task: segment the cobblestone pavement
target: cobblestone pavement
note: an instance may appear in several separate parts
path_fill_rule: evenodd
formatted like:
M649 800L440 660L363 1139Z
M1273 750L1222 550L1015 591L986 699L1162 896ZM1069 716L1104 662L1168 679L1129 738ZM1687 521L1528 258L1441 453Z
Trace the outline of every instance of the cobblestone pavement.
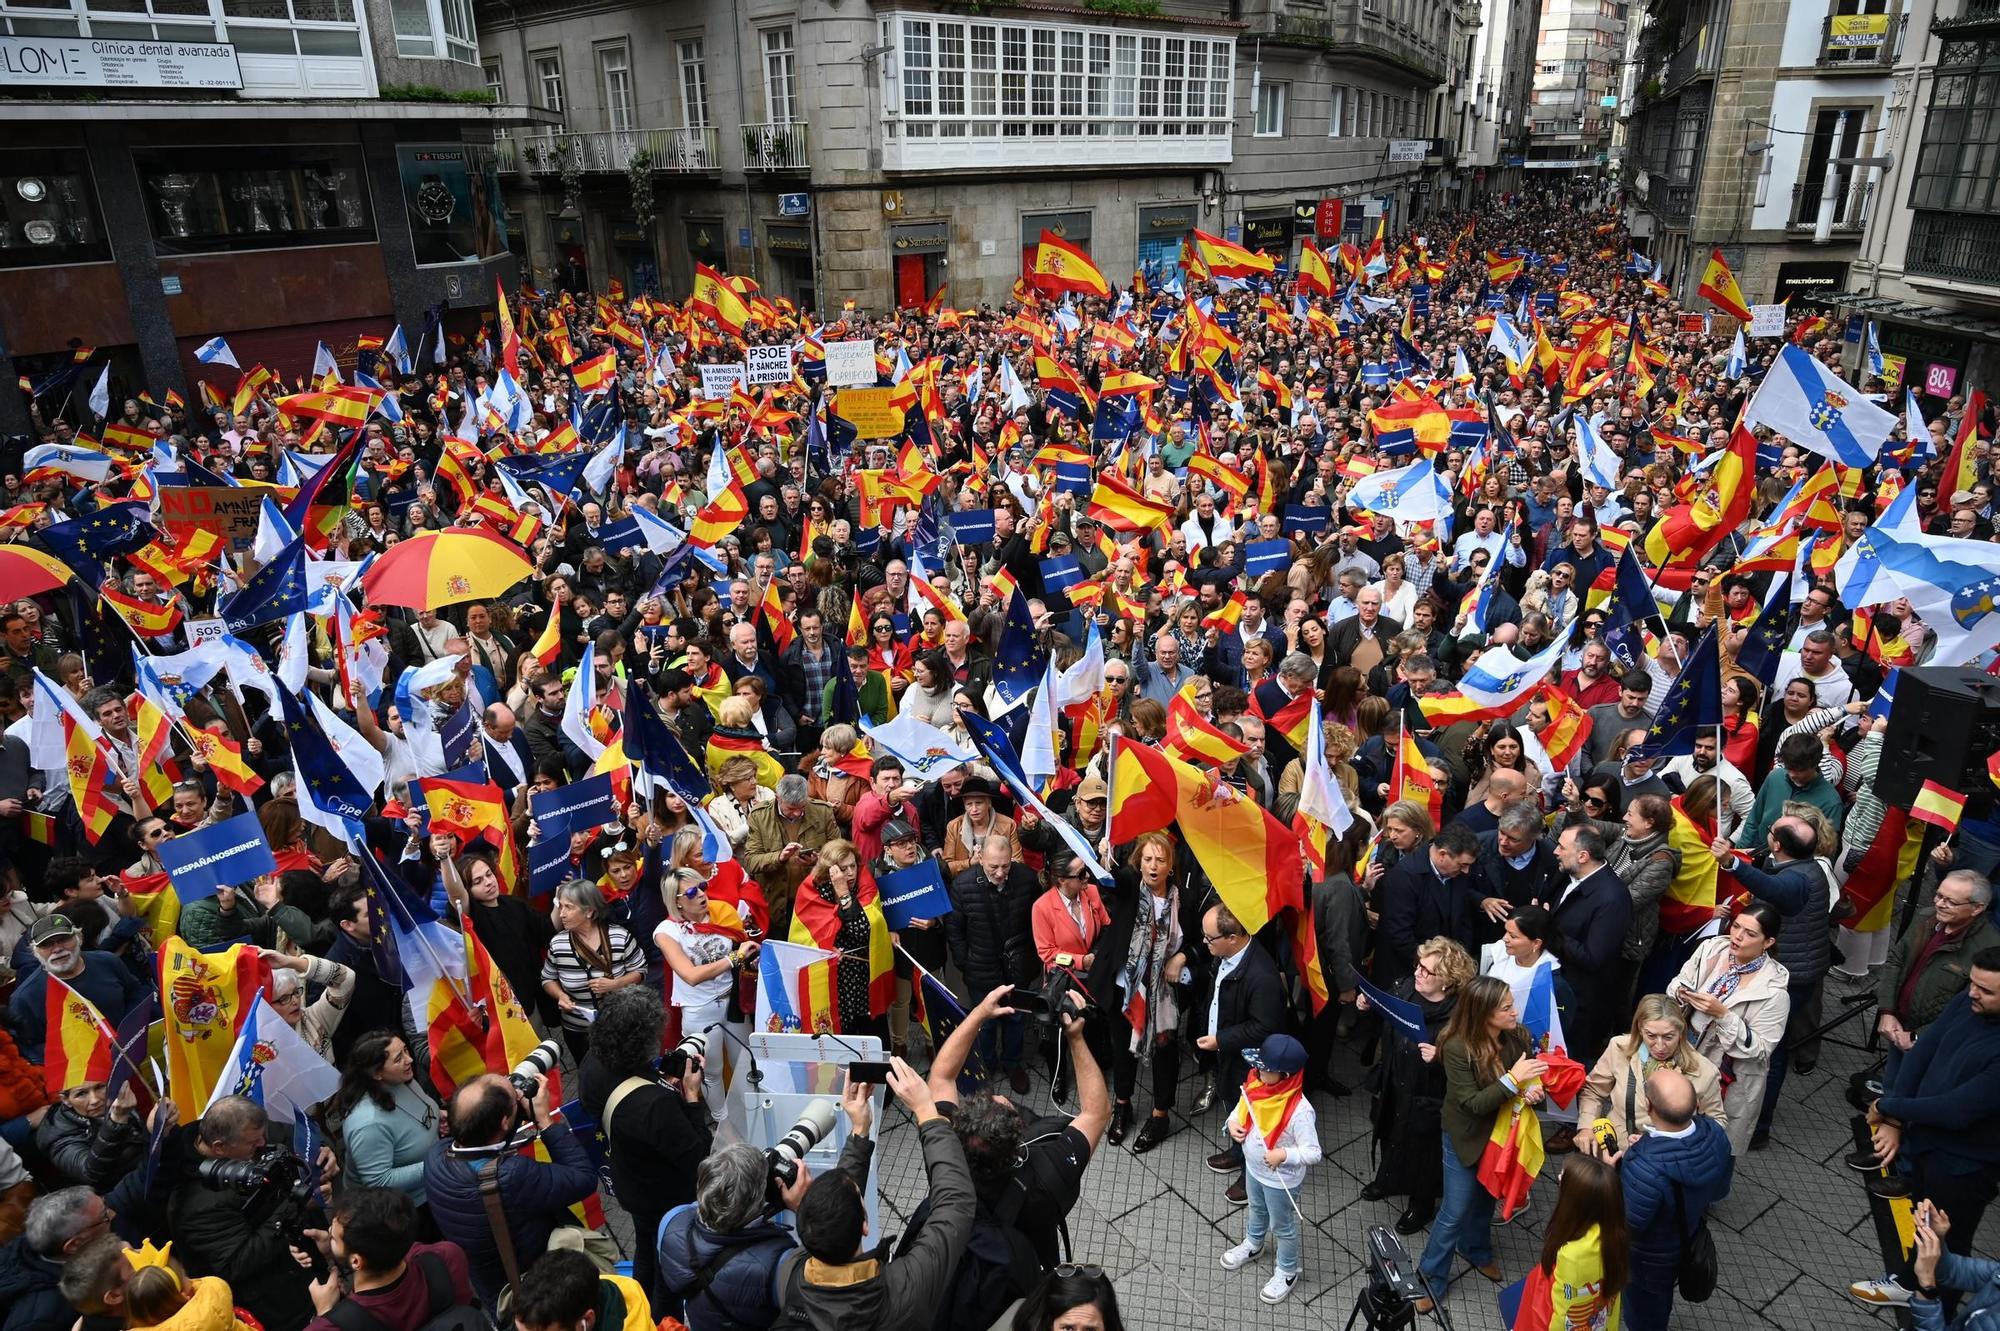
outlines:
M1366 1227L1393 1224L1401 1203L1362 1201L1358 1192L1372 1173L1366 1094L1313 1097L1327 1159L1311 1171L1297 1199L1305 1222L1302 1282L1288 1301L1272 1308L1256 1297L1270 1270L1268 1256L1235 1273L1222 1271L1218 1257L1242 1237L1243 1211L1223 1199L1228 1178L1209 1173L1204 1158L1225 1146L1222 1107L1190 1117L1200 1080L1192 1074L1180 1089L1173 1136L1146 1157L1107 1144L1093 1161L1069 1224L1076 1261L1098 1264L1114 1277L1129 1327L1344 1328L1364 1285L1362 1252ZM1831 1331L1893 1325L1891 1314L1865 1311L1844 1296L1846 1282L1883 1269L1866 1195L1841 1158L1854 1148L1845 1093L1850 1074L1871 1061L1866 1053L1827 1042L1814 1072L1789 1077L1770 1146L1740 1161L1731 1194L1710 1216L1721 1259L1720 1288L1705 1305L1676 1305L1674 1327ZM897 1229L926 1190L910 1119L893 1105L884 1117L877 1156L885 1229ZM1511 1282L1535 1260L1554 1195L1552 1175L1563 1157L1554 1157L1523 1212L1496 1232L1497 1259ZM1457 1331L1502 1331L1494 1288L1461 1265L1445 1306ZM1988 1216L1977 1250L2000 1256L2000 1222ZM1345 1049L1336 1070L1347 1085L1361 1081L1362 1068ZM1836 1031L1835 1039L1863 1040L1870 1017L1864 1015ZM1046 1083L1038 1078L1028 1108L1050 1113ZM1828 990L1826 1017L1834 1016L1847 987Z

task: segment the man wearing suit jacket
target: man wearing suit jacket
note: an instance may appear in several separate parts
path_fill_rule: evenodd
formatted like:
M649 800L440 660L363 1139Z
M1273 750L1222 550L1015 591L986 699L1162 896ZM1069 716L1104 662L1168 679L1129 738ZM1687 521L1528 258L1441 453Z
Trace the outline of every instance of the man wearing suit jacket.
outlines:
M1314 689L1317 670L1311 657L1300 651L1282 657L1273 676L1258 684L1252 695L1253 711L1268 723L1283 712L1296 699ZM1267 724L1266 737L1267 764L1270 770L1282 773L1288 764L1301 756L1280 726Z
M1382 614L1382 593L1374 588L1365 588L1355 595L1356 613L1333 627L1329 632L1326 650L1327 659L1338 665L1354 665L1364 676L1383 660L1392 639L1402 631L1402 623Z
M1450 937L1477 956L1485 920L1480 908L1481 888L1470 873L1480 854L1478 838L1468 827L1454 823L1442 828L1429 844L1402 856L1383 878L1377 893L1380 927L1375 956L1375 983L1386 990L1415 972L1417 947L1434 936Z
M1287 1006L1281 975L1270 953L1257 945L1234 914L1222 904L1211 906L1202 917L1202 938L1208 958L1206 996L1195 1009L1196 1046L1216 1057L1216 1103L1232 1110L1249 1071L1243 1051L1260 1047L1267 1036L1284 1030ZM1207 1158L1211 1172L1238 1174L1226 1194L1232 1205L1246 1202L1241 1145L1233 1142L1231 1148Z
M532 779L535 772L535 755L512 709L504 703L495 703L487 707L482 717L482 744L488 776L506 795L510 803L518 788Z
M1568 879L1553 910L1548 950L1559 959L1576 996L1577 1021L1565 1024L1569 1057L1592 1067L1613 1032L1623 1002L1622 948L1631 918L1631 900L1624 881L1606 865L1607 845L1603 834L1588 824L1575 824L1562 831L1556 849L1558 863Z

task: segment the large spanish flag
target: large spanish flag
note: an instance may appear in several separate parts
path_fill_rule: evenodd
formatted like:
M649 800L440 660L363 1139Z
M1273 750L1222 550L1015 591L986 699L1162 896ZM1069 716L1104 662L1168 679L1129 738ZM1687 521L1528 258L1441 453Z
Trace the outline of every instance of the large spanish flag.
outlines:
M1657 567L1698 565L1704 557L1748 518L1757 483L1757 440L1739 418L1724 454L1708 472L1702 487L1690 501L1673 506L1646 537L1647 559Z
M1112 288L1084 251L1043 229L1037 245L1030 276L1033 285L1045 291L1072 291L1109 298Z
M1147 498L1118 477L1108 473L1099 476L1087 506L1086 516L1109 530L1123 534L1143 532L1165 525L1172 517L1173 506Z
M251 1007L270 979L269 967L254 944L238 944L214 955L199 951L175 935L160 943L159 970L170 1093L186 1122L200 1117L221 1075L230 1065L232 1048Z
M1295 750L1304 751L1310 726L1310 714L1315 695L1309 690L1300 693L1274 713L1266 714L1262 703L1253 692L1251 706L1253 712L1269 726L1282 733Z
M1212 723L1201 717L1193 701L1196 684L1192 679L1170 702L1167 713L1167 731L1161 748L1186 763L1220 765L1248 753L1248 745L1231 738Z
M1852 870L1842 889L1854 906L1854 915L1847 927L1858 933L1872 932L1890 925L1897 887L1915 874L1926 835L1924 823L1899 806L1886 809L1880 827L1862 860Z
M45 1084L51 1096L81 1085L110 1081L116 1045L115 1033L95 1005L60 979L50 975L45 1001L46 1025L44 1062Z
M1709 848L1715 834L1713 819L1699 822L1685 811L1682 796L1676 796L1671 803L1673 822L1669 830L1669 847L1681 853L1680 866L1660 904L1660 926L1663 934L1686 936L1700 930L1713 919L1716 906L1722 898L1720 866Z
M1283 909L1303 906L1303 861L1296 836L1260 806L1195 769L1147 745L1124 741L1114 746L1110 833L1115 844L1174 823L1223 901L1248 932L1255 934Z
M1478 1180L1498 1201L1502 1220L1510 1219L1524 1204L1545 1160L1545 1151L1538 1116L1522 1097L1516 1096L1500 1108L1477 1169Z
M696 263L693 289L689 304L692 309L707 315L730 333L740 336L752 317L750 308L722 274L704 264Z
M1302 242L1297 282L1300 289L1328 296L1332 294L1334 280L1330 263L1322 252L1309 240Z
M1238 278L1254 275L1269 275L1275 271L1275 260L1267 255L1253 252L1240 245L1195 229L1191 234L1196 253L1203 265L1215 276Z
M1982 390L1974 390L1970 395L1951 449L1945 463L1939 486L1939 494L1947 500L1953 492L1971 489L1976 482L1978 457L1973 445L1976 435L1976 423L1984 414L1987 398Z
M688 538L691 545L703 548L712 547L724 537L734 532L749 515L747 500L742 484L733 479L720 494L711 497L711 501L694 516Z
M896 993L893 952L887 925L880 906L879 891L872 874L862 873L857 894L870 927L868 955L870 1014L879 1016L886 1012ZM789 941L830 951L839 951L840 918L836 908L808 885L803 884L795 895ZM803 991L805 972L801 971L801 987ZM828 962L830 976L835 973Z
M1713 249L1698 286L1697 294L1706 298L1722 310L1747 323L1752 316L1740 286L1723 257L1721 249Z

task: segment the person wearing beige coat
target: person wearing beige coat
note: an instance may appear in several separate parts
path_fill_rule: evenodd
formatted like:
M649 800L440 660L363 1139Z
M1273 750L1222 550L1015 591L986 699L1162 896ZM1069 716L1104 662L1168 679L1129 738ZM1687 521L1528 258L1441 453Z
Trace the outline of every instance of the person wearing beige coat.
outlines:
M1723 1099L1729 1116L1726 1126L1733 1153L1740 1158L1747 1150L1764 1092L1771 1055L1784 1034L1790 1010L1789 973L1775 955L1780 916L1774 906L1756 900L1735 917L1727 935L1703 942L1668 987L1668 995L1690 1010L1690 1027L1698 1053L1734 1077Z
M1592 1122L1599 1117L1612 1121L1620 1149L1643 1133L1650 1120L1646 1078L1663 1066L1672 1066L1688 1077L1696 1093L1697 1110L1727 1127L1718 1067L1697 1051L1687 1038L1687 1012L1674 1000L1658 993L1640 998L1630 1033L1612 1039L1592 1070L1578 1100L1579 1146L1584 1142Z

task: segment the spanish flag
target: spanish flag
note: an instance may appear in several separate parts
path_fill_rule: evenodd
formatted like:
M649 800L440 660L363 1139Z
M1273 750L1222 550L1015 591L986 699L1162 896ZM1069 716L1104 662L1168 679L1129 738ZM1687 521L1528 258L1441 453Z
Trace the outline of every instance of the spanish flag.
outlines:
M749 306L721 274L706 265L697 263L693 290L689 303L691 308L709 317L732 334L741 336L751 317Z
M1209 272L1217 276L1240 278L1255 275L1271 275L1275 269L1275 260L1266 254L1254 253L1242 246L1196 229L1191 234L1196 253Z
M455 834L463 840L485 838L499 849L508 837L509 825L504 794L494 783L420 777L418 784L427 809L431 830Z
M218 783L231 790L247 797L263 787L264 779L248 765L238 744L229 737L210 729L190 727L186 733L193 750L206 764Z
M856 891L869 925L868 957L870 1013L876 1017L884 1014L895 997L896 983L893 951L887 925L880 906L879 892L871 874L862 874ZM795 893L789 942L838 952L840 921L837 908L825 900L809 880ZM837 962L825 962L831 978Z
M1950 451L1946 459L1939 486L1939 493L1947 501L1952 493L1971 489L1977 481L1977 454L1973 445L1976 437L1976 424L1986 407L1986 394L1981 390L1973 390L1970 394Z
M111 1078L117 1041L115 1033L95 1005L57 976L50 975L45 999L46 1023L44 1062L45 1085L51 1096L85 1084L108 1082Z
M1197 683L1190 681L1171 701L1167 710L1166 735L1160 747L1170 755L1192 765L1220 765L1241 757L1250 750L1248 745L1225 734L1217 726L1199 716L1193 698Z
M497 319L500 332L502 364L508 373L516 378L520 376L521 341L506 297L503 285L496 276Z
M560 634L560 610L552 607L547 613L543 629L530 650L530 655L546 668L553 667L562 654L562 644Z
M1177 822L1181 834L1223 901L1250 934L1258 932L1284 909L1303 907L1303 863L1297 837L1263 808L1207 775L1147 745L1127 741L1113 746L1110 835L1117 844Z
M587 394L601 392L616 376L616 353L608 350L599 355L579 362L571 367L571 373L579 390Z
M1688 502L1672 506L1645 538L1647 559L1657 567L1695 566L1748 517L1757 482L1757 440L1739 419L1724 454L1707 473L1701 490Z
M379 391L355 386L341 385L326 390L296 394L279 399L276 406L281 413L299 420L323 422L330 427L357 431L364 426L383 395Z
M1932 780L1925 780L1909 811L1910 819L1928 823L1941 829L1948 835L1957 829L1968 798Z
M1313 695L1310 690L1299 694L1274 713L1267 714L1254 694L1252 698L1252 709L1268 726L1281 732L1295 749L1302 751L1307 741Z
M721 494L712 497L709 504L694 515L689 534L689 543L702 548L712 547L724 537L734 532L747 518L749 513L746 496L742 484L733 479Z
M1112 294L1112 288L1084 251L1044 229L1040 234L1029 278L1038 289L1054 292L1074 291L1106 298Z
M1924 822L1898 806L1886 809L1879 829L1861 861L1855 865L1842 889L1854 907L1853 917L1847 927L1858 933L1873 932L1891 924L1897 888L1916 872L1926 836Z
M1424 805L1428 810L1434 826L1442 826L1442 792L1413 733L1406 726L1401 728L1401 737L1398 749L1392 788L1397 800L1414 800Z
M1299 288L1322 295L1331 296L1334 284L1331 266L1325 255L1309 241L1302 242L1297 281Z
M1106 529L1123 534L1139 533L1164 526L1171 520L1173 506L1146 497L1115 476L1103 475L1098 478L1087 506L1086 516Z
M105 602L138 638L155 638L171 634L181 623L184 617L180 603L174 599L163 605L145 602L119 591L112 582L107 581L100 593Z
M160 943L159 970L170 1092L186 1122L202 1114L220 1076L230 1065L232 1048L251 1007L268 983L271 971L254 944L243 943L214 954L202 953L175 935Z
M757 616L768 629L777 651L781 654L790 646L795 637L794 627L784 613L776 578L772 577L766 584L757 608Z
M1593 729L1593 722L1587 710L1573 697L1552 684L1543 684L1539 697L1546 707L1549 719L1546 725L1535 733L1555 770L1566 770L1570 761L1583 749Z
M1545 1160L1545 1153L1538 1115L1522 1096L1515 1096L1497 1112L1492 1132L1482 1154L1477 1170L1477 1179L1498 1201L1503 1220L1510 1219L1524 1204Z
M1713 249L1697 288L1697 293L1727 313L1746 323L1751 320L1752 315L1739 284L1724 259L1721 249Z
M1257 1071L1252 1070L1243 1085L1241 1095L1228 1120L1232 1126L1248 1126L1254 1124L1262 1141L1268 1148L1283 1135L1304 1096L1304 1070L1289 1074L1274 1083L1265 1083Z
M730 735L718 730L711 734L706 747L706 764L709 775L714 777L728 758L739 755L750 757L757 766L759 783L774 788L784 773L782 765L764 747L762 741L753 735Z
M135 692L127 698L136 744L135 751L141 795L146 808L158 808L171 802L175 782L179 779L180 769L171 760L172 721L144 692Z

